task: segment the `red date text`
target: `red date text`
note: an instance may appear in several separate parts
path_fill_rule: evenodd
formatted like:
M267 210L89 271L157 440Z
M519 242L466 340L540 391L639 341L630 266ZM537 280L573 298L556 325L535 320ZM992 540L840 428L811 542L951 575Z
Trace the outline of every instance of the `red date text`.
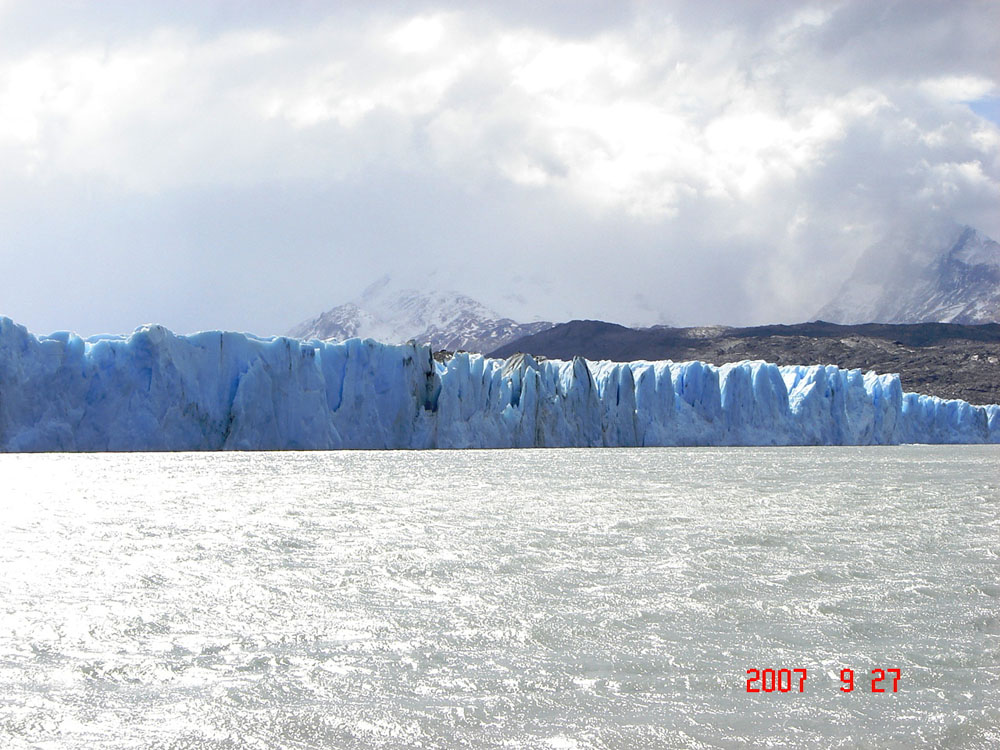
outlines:
M803 668L756 669L752 668L746 670L746 692L751 693L796 692L803 694L807 677L807 669ZM870 692L875 693L890 692L890 680L892 693L898 692L902 669L892 668L886 669L876 668L871 670ZM855 688L855 675L854 670L847 668L840 671L840 692L851 693Z

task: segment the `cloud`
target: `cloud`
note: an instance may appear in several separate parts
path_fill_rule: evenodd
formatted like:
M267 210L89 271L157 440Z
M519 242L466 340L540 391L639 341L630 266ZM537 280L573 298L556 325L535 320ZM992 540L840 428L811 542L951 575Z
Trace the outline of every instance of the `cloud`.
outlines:
M975 76L943 76L923 80L920 85L922 89L932 96L950 102L965 102L977 100L990 96L995 91L995 83L989 79Z
M803 319L834 289L866 245L909 218L939 213L1000 234L994 201L1000 191L999 128L967 104L996 94L999 75L990 33L1000 19L996 5L981 3L767 3L575 4L572 14L560 3L406 3L393 5L221 3L137 9L134 4L103 3L95 18L70 6L0 5L0 49L0 192L19 197L20 214L0 218L17 268L119 260L140 246L167 262L159 273L130 279L143 293L114 310L63 290L68 306L32 304L11 287L0 289L32 326L126 327L149 318L142 303L161 299L153 313L181 328L221 325L279 332L298 319L352 296L354 287L394 267L415 275L446 266L450 281L524 317L574 315L634 321L747 322ZM263 285L281 267L301 270L303 277ZM208 279L205 302L191 303L192 279ZM59 225L63 231L40 232L28 222ZM257 300L250 306L240 292L250 287Z

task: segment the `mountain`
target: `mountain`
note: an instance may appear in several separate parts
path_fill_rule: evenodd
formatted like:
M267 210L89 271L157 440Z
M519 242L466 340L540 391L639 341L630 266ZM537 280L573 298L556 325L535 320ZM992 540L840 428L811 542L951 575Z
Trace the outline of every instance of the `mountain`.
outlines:
M819 319L848 324L872 322L899 323L942 322L975 324L1000 321L1000 245L971 227L949 224L921 237L911 235L891 238L870 248L861 258L854 271L834 298L816 314Z
M395 287L390 277L385 276L364 290L359 298L333 308L294 327L288 335L301 339L344 340L355 337L376 339L381 342L396 344L413 340L419 343L430 343L433 350L484 352L494 349L510 341L536 333L552 326L549 322L520 323L500 315L468 296L452 291L430 291Z
M490 353L494 357L506 357L518 352L565 360L579 355L591 360L631 361L668 359L675 361L701 360L717 365L744 360L763 360L781 365L801 363L833 364L843 368L899 373L904 389L951 399L957 398L979 404L1000 403L1000 324L970 325L931 323L901 325L877 324L846 326L822 322L742 328L719 327L679 328L660 327L634 329L599 321L572 321L507 344Z

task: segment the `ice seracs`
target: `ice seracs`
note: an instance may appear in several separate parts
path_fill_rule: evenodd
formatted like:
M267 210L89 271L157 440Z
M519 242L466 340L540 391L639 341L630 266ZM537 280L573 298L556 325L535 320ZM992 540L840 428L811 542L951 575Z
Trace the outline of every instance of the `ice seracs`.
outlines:
M219 331L180 336L158 326L144 326L130 335L81 338L66 332L38 338L6 318L0 318L0 449L7 451L48 451L395 448L470 448L685 445L811 445L1000 442L1000 406L985 407L903 392L898 377L818 365L781 367L763 362L739 362L718 367L700 362L601 362L544 360L521 354L502 360L462 352L445 362L435 362L427 345L389 345L359 338L337 343L279 337L266 339Z

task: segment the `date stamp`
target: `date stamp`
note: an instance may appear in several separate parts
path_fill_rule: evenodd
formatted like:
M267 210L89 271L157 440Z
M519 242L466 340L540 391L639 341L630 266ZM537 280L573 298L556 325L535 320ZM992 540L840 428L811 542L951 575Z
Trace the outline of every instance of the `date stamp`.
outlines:
M809 671L805 668L755 669L757 668L746 669L746 693L784 693L793 692L804 693ZM876 668L870 671L870 693L899 692L899 685L901 677L901 669L893 668L886 669ZM849 693L855 691L855 671L846 667L840 671L840 692ZM869 678L866 676L860 683L866 682ZM889 683L891 679L891 691Z

